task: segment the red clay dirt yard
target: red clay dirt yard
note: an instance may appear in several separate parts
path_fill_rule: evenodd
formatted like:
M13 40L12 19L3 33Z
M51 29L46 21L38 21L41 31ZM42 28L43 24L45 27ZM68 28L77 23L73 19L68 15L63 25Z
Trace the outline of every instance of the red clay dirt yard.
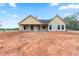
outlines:
M28 55L33 56L64 56L62 55L66 56L69 56L74 55L72 56L77 55L75 56L79 55L79 33L65 32L2 32L4 33L0 33L0 55L5 56L30 56Z

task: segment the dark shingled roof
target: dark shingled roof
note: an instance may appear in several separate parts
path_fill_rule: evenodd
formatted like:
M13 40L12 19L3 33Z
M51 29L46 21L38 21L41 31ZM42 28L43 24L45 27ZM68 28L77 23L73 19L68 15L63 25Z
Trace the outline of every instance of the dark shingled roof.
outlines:
M20 23L24 21L28 18L31 17L38 21L44 24L49 24L49 21L50 23L53 19L54 20L55 17L58 17L59 18L66 24L64 20L62 19L57 15L52 19L46 20L45 18L45 20L43 19L44 20L40 19L38 20L38 19L31 15L27 16L29 17L23 18L25 19L21 21L17 24L22 24Z
M45 24L48 24L49 20L38 20L41 22Z

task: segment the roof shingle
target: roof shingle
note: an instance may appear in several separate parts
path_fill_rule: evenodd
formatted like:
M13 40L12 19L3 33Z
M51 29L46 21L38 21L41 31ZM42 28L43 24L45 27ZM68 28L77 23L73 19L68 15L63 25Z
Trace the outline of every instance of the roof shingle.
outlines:
M38 20L41 22L45 24L48 24L49 20Z

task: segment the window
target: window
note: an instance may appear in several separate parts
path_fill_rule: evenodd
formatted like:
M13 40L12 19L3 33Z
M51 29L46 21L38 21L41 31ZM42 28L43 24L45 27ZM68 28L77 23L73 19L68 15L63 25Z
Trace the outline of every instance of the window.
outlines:
M24 25L24 30L26 30L26 25Z
M62 30L64 30L64 25L62 25Z
M60 30L60 25L58 25L58 30Z
M52 25L49 25L49 29L51 30L52 29Z
M33 30L33 26L31 24L31 30Z

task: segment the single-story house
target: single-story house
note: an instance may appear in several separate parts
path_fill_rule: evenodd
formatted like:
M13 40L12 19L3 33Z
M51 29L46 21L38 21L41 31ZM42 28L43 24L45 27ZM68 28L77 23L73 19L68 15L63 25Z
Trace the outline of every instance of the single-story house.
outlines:
M35 32L40 31L44 32L45 31L66 31L66 24L62 18L61 18L57 15L53 18L52 18L49 20L40 20L35 17L31 15L30 15L23 20L18 23L19 25L19 30L22 31L34 31Z

